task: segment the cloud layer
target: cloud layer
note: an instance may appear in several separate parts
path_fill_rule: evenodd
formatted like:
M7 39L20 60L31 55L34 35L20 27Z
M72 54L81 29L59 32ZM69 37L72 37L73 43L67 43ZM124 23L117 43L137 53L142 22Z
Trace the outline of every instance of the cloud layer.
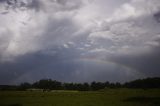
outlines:
M46 0L0 0L0 83L3 84L7 83L11 84L25 81L29 81L31 82L43 78L51 78L63 81L71 81L81 82L97 80L98 81L119 81L123 82L129 80L143 77L160 76L159 68L160 64L159 52L160 44L160 21L159 23L160 17L159 15L160 11L160 4L159 0L119 0L118 2L114 0Z

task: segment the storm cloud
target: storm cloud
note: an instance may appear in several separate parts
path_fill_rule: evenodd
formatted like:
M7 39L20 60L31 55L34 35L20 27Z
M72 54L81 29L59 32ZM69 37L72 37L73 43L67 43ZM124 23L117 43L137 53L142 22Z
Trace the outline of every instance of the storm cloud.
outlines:
M0 0L0 84L7 84L20 83L25 81L32 82L44 78L51 78L57 80L69 82L104 81L118 81L122 82L138 78L160 76L160 58L159 54L160 44L160 21L159 23L160 4L160 0L118 0L120 1L112 0Z

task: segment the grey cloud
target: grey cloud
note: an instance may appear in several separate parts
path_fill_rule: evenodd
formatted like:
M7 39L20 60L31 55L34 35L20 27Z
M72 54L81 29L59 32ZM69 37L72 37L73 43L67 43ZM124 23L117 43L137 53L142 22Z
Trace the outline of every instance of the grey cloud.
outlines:
M15 83L19 83L23 81L27 81L31 82L42 78L52 78L57 80L68 81L72 81L73 76L71 74L75 69L77 65L75 64L73 60L77 58L79 55L76 53L80 53L73 50L61 49L59 47L52 49L52 51L56 51L57 52L53 55L52 53L46 54L47 51L41 51L34 53L28 54L21 56L17 57L14 62L4 62L0 64L1 74L0 73L1 78L0 83L3 84L9 83L10 84ZM51 52L51 50L48 51Z
M36 11L48 11L48 7L50 11L50 8L54 13L55 9L57 11L69 11L77 9L81 7L83 3L82 2L81 0L77 1L78 0L74 1L76 0L49 0L45 1L41 0L31 0L27 1L19 0L1 0L0 2L3 3L4 6L8 9L19 9L24 11L24 10L28 9L32 9ZM51 5L52 3L52 7Z
M71 10L80 8L82 5L83 4L81 0L56 0L56 2L63 6L63 10L67 10L65 9Z
M42 32L42 36L44 35L47 35L44 37L42 37L42 42L41 40L40 42L42 43L43 42L47 44L47 43L54 44L63 44L68 41L70 41L70 40L73 36L72 34L78 31L79 30L74 24L71 20L72 19L66 18L62 18L64 19L57 19L49 21L44 32L43 34ZM55 41L48 41L49 39L53 39ZM63 39L64 38L66 39Z
M135 5L139 0L124 0L120 1L112 0L105 0L93 1L85 4L83 0L34 0L26 1L18 0L12 1L0 0L0 3L7 7L8 11L3 11L0 20L0 70L0 83L4 84L7 83L18 83L23 81L27 81L31 82L43 78L51 78L63 81L74 81L81 82L97 80L98 81L119 81L123 82L127 80L144 77L143 75L150 76L159 76L160 62L159 53L160 45L159 34L160 25L157 21L159 16L157 12L158 5L158 1L153 3L149 2L152 6L146 7L150 9L142 9L146 8L145 0L141 0L140 5ZM115 17L114 13L107 14L106 10L119 11L117 17ZM107 4L114 4L114 6L107 6ZM132 12L134 13L130 15L130 8ZM9 8L14 11L9 12ZM24 10L20 12L18 9ZM148 10L153 10L149 12ZM155 6L155 10L153 6Z
M7 30L8 31L4 31L0 32L0 36L1 34L0 39L0 62L2 60L3 56L5 53L6 49L7 49L12 38L11 33L11 31Z
M49 1L37 0L32 0L31 2L27 3L26 7L29 8L33 9L38 10L48 11L49 8L49 10L51 9L53 11L71 11L77 9L79 9L82 5L83 4L81 0L49 0L51 1L47 0Z
M144 74L146 78L147 77L156 77L160 76L160 70L159 72L160 66L160 55L159 57L160 51L160 46L158 47L154 47L154 49L152 48L153 49L149 52L136 54L125 55L121 55L117 56L111 58L111 61L114 61L118 63L123 64L127 66L131 67Z
M22 2L22 4L28 8L33 9L37 10L35 11L40 11L43 7L43 2L42 4L41 0L31 0L31 2L30 2L27 4L26 4Z
M123 53L118 53L112 54L108 57L107 55L106 57L107 59L110 58L110 61L116 62L117 64L121 64L125 66L130 67L138 71L144 75L144 77L151 77L160 76L160 70L159 72L160 66L160 59L159 55L160 51L160 40L159 36L160 32L159 31L160 25L155 18L154 11L153 13L149 15L145 15L134 19L129 19L124 21L120 21L113 24L114 25L118 25L120 22L120 27L115 27L112 31L115 35L115 32L117 36L121 36L125 38L123 39L121 40L125 42L122 42L120 41L121 39L117 40L119 41L117 48L118 47L119 50L122 50ZM125 49L121 48L121 45L127 46L127 52ZM131 30L129 31L126 30L130 29L130 24L131 22ZM139 48L140 46L140 49L136 49L134 48ZM146 33L141 33L141 31L144 32ZM129 27L127 26L128 24L129 22ZM109 31L111 30L109 27ZM113 38L113 42L115 41ZM134 34L133 35L133 36L130 35ZM125 39L127 40L125 41L124 39ZM122 27L121 25L122 22ZM125 29L124 31L122 30ZM138 31L137 29L138 27Z
M118 54L122 51L124 53L139 51L146 49L148 45L146 44L149 42L160 33L159 28L160 28L160 24L156 22L156 20L154 17L154 11L152 14L148 15L144 15L134 18L132 17L127 19L114 22L104 22L102 26L96 31L91 33L90 34L88 39L89 39L96 44L99 45L99 48L103 47L105 49Z
M35 52L39 50L43 50L46 48L54 48L54 46L59 45L63 45L68 42L72 40L73 40L74 34L75 33L80 30L73 20L73 15L70 15L70 13L68 13L46 14L45 13L40 15L43 17L33 16L35 17L30 16L30 14L23 14L25 17L25 15L30 18L22 17L27 19L23 21L22 22L26 24L25 25L23 24L19 27L21 27L21 32L19 29L13 30L12 31L9 35L13 36L12 37L11 39L12 39L9 43L9 47L6 47L7 51L5 50L3 50L7 52L5 53L10 55L10 51L11 53L12 51L13 57L15 56L32 52ZM15 17L13 17L13 19L15 18L15 22L19 21L20 20ZM32 25L33 20L35 23L36 27ZM17 37L15 36L18 36L13 33L15 33L21 36ZM39 15L38 11L36 14ZM6 24L9 28L11 27ZM20 52L15 52L18 50L19 51ZM13 49L17 49L17 50L15 50ZM20 13L15 13L18 14ZM58 16L56 15L58 14ZM10 20L9 18L8 20ZM5 36L4 34L3 36ZM11 51L10 50L11 47ZM43 20L45 21L42 21ZM15 47L12 47L13 46Z
M40 51L35 53L24 55L19 57L13 62L5 62L0 64L1 72L0 76L1 80L0 79L0 84L15 84L20 83L26 81L31 82L44 78L50 78L61 81L66 82L84 82L88 81L90 82L94 80L99 81L119 81L124 82L124 81L133 79L137 78L138 74L130 70L120 66L117 66L111 63L97 63L96 61L88 60L78 60L82 58L80 58L80 52L75 49L69 50L64 48L62 49L56 49L57 53L54 55L48 55L44 54L44 51ZM126 74L131 71L132 74ZM112 76L117 76L115 80L115 77ZM118 73L116 72L119 71Z
M159 22L160 24L160 11L156 13L155 12L154 16L158 23Z
M0 0L0 2L6 2L6 0Z
M6 9L10 10L9 9L13 10L18 9L22 10L29 9L33 9L37 11L41 10L41 8L43 8L41 0L31 0L27 1L19 0L1 0L0 2L4 4L3 5L7 8Z
M54 65L55 64L56 65L57 63L55 62L59 62L57 57L51 56L47 56L43 55L40 53L33 53L35 54L31 54L25 55L22 57L17 58L15 62L11 63L13 62L2 63L1 66L1 83L13 83L21 77L23 78L25 76L29 74L30 75L34 74L30 80L30 77L27 78L27 82L29 79L29 81L33 81L37 79L39 79L45 77L43 73L47 72L48 70L53 71L54 71L55 66ZM54 69L53 67L53 69L51 67L46 68L48 67L45 67L52 63L53 65ZM21 81L24 80L26 79L21 79ZM58 72L57 75L59 74ZM50 68L52 69L48 69ZM54 61L54 64L53 63ZM41 67L42 66L44 67ZM10 71L11 70L13 71ZM39 76L40 75L42 76Z

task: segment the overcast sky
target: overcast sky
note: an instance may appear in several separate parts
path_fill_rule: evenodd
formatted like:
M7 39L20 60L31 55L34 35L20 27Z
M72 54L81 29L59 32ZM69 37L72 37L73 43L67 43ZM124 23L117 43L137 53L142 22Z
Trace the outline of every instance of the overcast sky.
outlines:
M32 82L40 79L49 78L65 82L80 82L103 81L109 81L113 82L117 81L122 82L128 81L139 78L152 77L160 77L160 0L0 0L0 84L15 84L23 82Z

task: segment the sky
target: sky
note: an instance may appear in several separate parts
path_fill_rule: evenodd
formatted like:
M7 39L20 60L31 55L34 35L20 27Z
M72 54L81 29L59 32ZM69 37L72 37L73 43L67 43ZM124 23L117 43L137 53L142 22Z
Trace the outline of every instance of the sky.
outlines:
M17 84L23 82L33 82L42 79L50 78L56 80L64 82L84 82L99 81L124 82L140 78L153 77L160 77L160 4L160 0L0 0L0 84Z

